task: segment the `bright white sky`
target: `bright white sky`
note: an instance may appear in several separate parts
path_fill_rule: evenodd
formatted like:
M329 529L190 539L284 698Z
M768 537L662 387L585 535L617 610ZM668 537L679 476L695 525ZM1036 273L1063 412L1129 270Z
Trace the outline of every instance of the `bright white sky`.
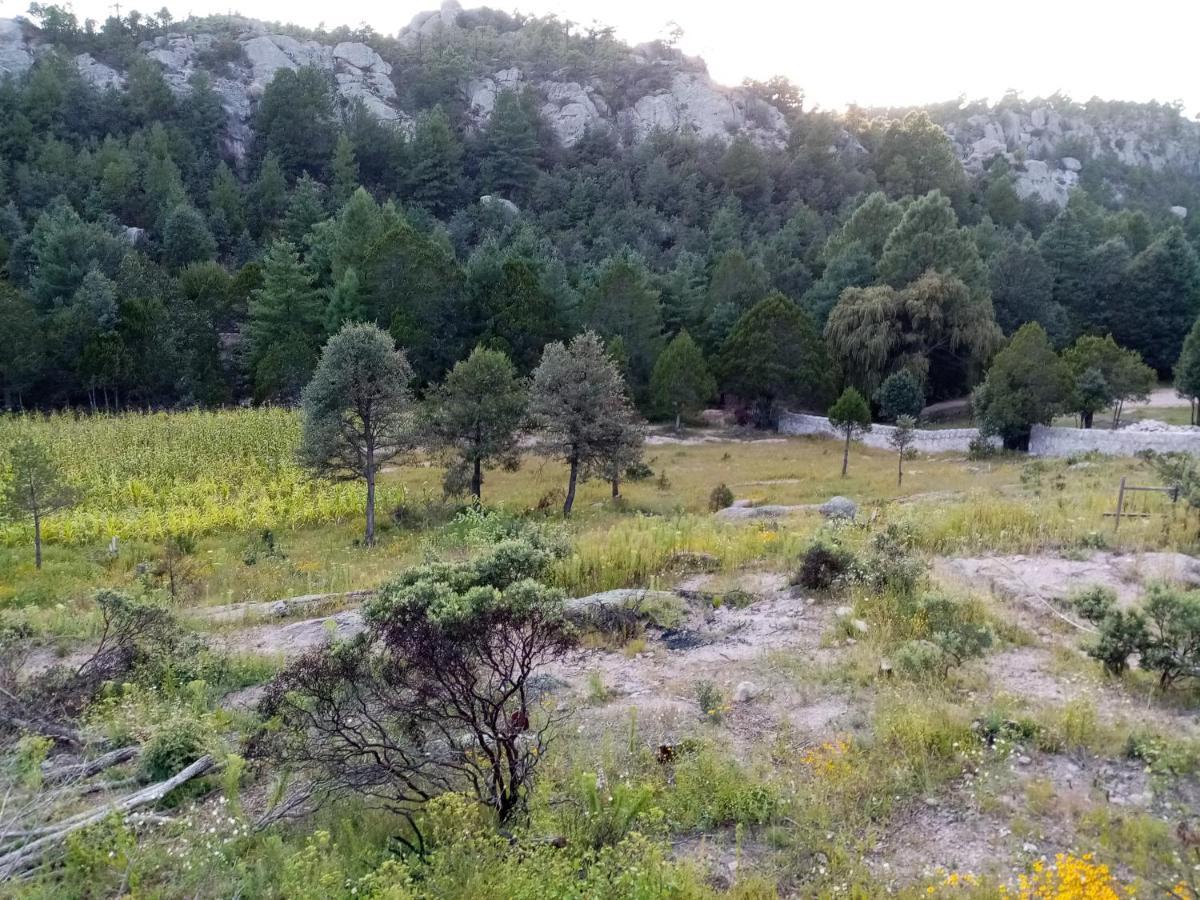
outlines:
M661 2L654 0L521 0L521 12L555 14L583 25L598 20L614 26L621 37L633 43L665 36L668 22L677 22L684 31L681 48L705 58L716 80L734 85L745 78L784 74L804 89L810 104L839 108L853 102L867 106L931 103L959 96L997 98L1012 87L1029 98L1062 90L1075 99L1182 100L1190 114L1200 110L1200 83L1191 46L1200 30L1200 4L1193 0L1052 0L1017 3L982 3L963 0L762 0ZM396 33L418 10L435 8L440 0L341 0L337 4L308 0L176 0L167 4L177 17L234 10L248 16L309 26L369 23L379 32ZM104 18L108 0L74 0L79 17ZM29 0L0 0L0 16L23 12ZM147 13L161 7L163 0L127 0ZM510 9L505 0L489 0L495 8ZM464 8L482 4L483 0L462 0Z

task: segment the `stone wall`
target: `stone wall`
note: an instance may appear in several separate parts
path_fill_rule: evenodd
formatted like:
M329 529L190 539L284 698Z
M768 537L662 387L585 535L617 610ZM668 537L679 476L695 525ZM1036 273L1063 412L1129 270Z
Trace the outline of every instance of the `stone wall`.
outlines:
M1028 453L1033 456L1060 457L1089 452L1096 452L1107 455L1130 456L1144 450L1153 450L1157 452L1183 452L1200 454L1200 432L1153 432L1129 430L1107 430L1048 427L1034 425Z
M952 452L967 452L970 444L978 435L978 430L973 428L960 429L915 429L912 447L917 451L927 453ZM839 438L839 434L827 418L805 414L785 413L780 418L778 429L781 434L796 435L812 435ZM874 424L871 431L860 437L859 441L868 446L885 449L891 449L889 439L896 428L886 425Z

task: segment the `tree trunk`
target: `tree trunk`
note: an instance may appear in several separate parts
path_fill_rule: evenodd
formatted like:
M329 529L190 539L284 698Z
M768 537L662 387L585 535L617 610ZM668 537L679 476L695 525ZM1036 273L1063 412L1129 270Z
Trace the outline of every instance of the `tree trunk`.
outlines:
M898 452L898 477L897 484L899 488L902 484L903 472L903 458L904 452L902 448Z
M365 471L367 486L365 543L368 547L374 545L375 519L375 473L374 454L372 449L368 449Z
M619 488L620 482L619 475L614 475L611 480L611 495L614 500L620 497Z
M1085 429L1090 429L1093 427L1094 411L1084 411L1081 415L1082 427Z
M844 446L843 464L841 473L842 477L846 477L848 468L848 453L851 439L849 430L847 428Z
M675 431L676 433L680 432L681 428L681 413L677 410L675 418Z
M33 513L34 523L35 553L35 566L39 571L42 567L42 545L40 525L40 513L36 508Z
M563 510L564 517L569 517L571 513L575 497L578 474L578 459L572 458L570 464L569 483Z
M475 499L477 504L481 502L481 488L482 482L481 461L477 456L473 465L473 471L470 490Z

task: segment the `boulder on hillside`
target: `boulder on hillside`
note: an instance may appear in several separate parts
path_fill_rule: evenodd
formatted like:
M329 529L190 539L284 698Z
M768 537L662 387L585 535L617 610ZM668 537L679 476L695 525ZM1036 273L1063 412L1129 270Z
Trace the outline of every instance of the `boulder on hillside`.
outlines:
M852 500L843 496L835 496L819 506L819 511L823 517L834 520L841 519L853 520L857 514L857 504Z

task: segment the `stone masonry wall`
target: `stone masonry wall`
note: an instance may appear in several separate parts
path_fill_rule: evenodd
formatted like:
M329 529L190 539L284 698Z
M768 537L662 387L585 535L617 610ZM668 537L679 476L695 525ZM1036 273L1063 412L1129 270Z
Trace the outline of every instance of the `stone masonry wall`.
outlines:
M1032 431L1029 452L1033 456L1058 457L1095 451L1106 455L1130 456L1144 450L1153 450L1157 452L1183 452L1200 454L1200 432L1156 432L1086 429L1034 426Z
M967 452L971 441L978 436L978 429L969 428L965 429L915 429L914 434L913 449L927 453L950 452ZM815 435L836 438L840 436L827 418L804 414L786 413L781 416L778 429L780 433L791 435ZM868 446L890 450L889 438L896 428L887 425L875 424L871 431L860 437L859 441Z

